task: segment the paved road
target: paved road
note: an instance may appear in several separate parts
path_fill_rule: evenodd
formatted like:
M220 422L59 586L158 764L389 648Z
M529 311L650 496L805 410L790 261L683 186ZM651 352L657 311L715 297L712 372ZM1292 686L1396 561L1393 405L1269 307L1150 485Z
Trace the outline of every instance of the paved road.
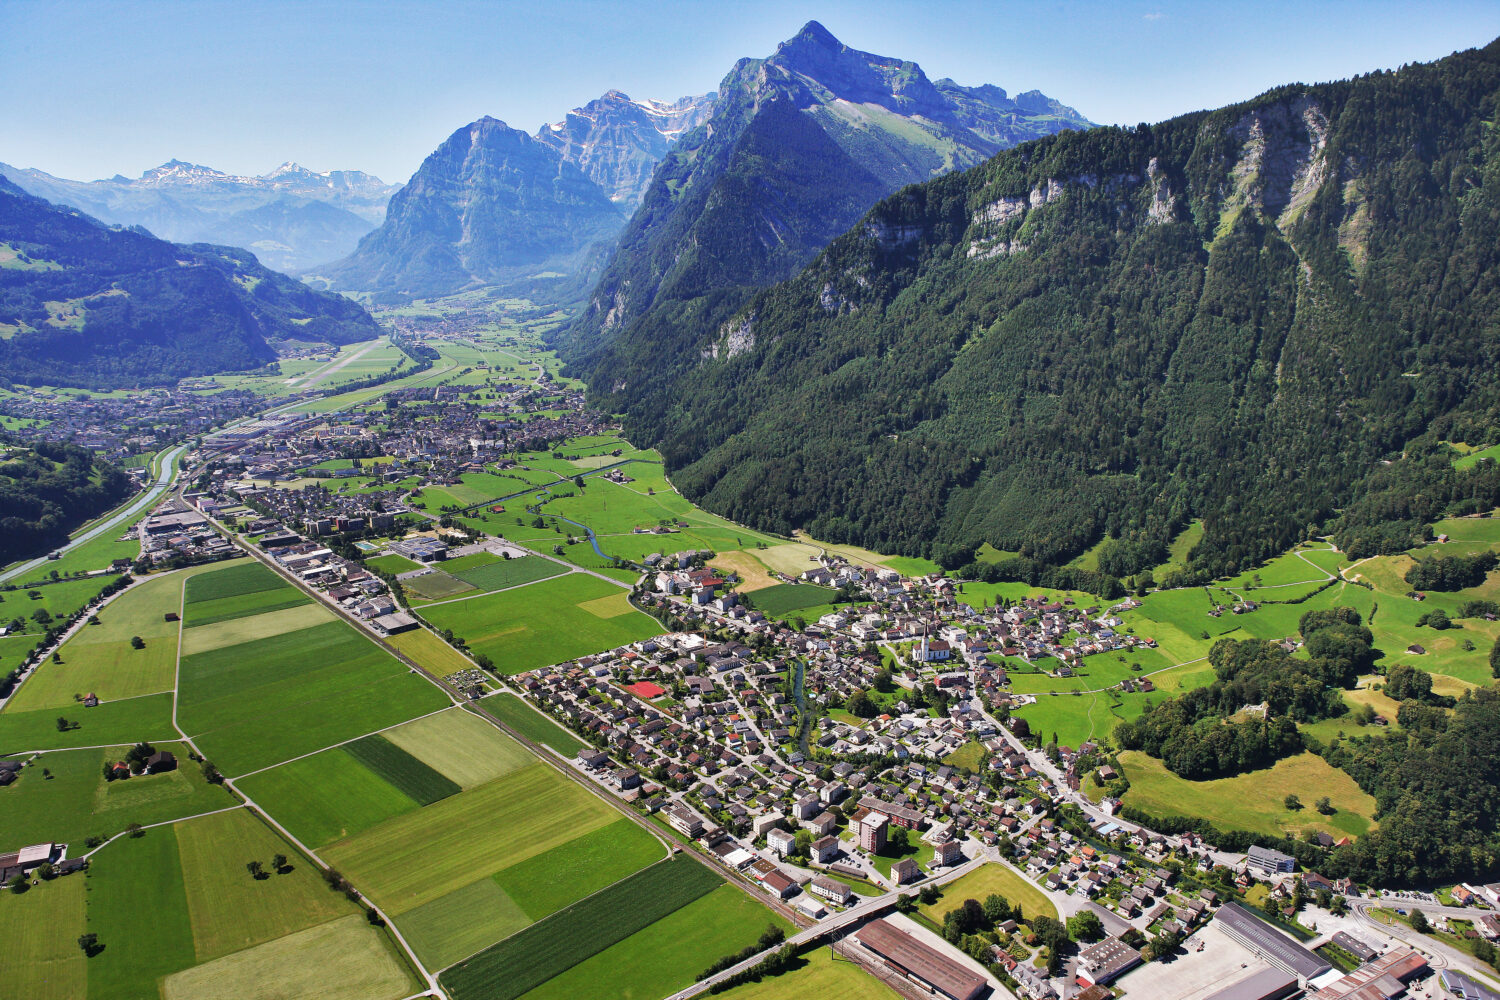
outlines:
M157 481L131 504L72 539L57 551L65 553L115 528L154 503L169 489L177 476L176 461L189 446L186 442L166 454L163 458ZM0 583L7 582L49 562L46 557L39 557L0 574Z

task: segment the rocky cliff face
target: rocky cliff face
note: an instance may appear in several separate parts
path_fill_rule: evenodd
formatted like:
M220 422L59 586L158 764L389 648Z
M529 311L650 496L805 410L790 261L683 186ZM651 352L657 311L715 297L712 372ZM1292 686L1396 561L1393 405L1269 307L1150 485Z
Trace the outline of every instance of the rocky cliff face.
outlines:
M644 194L653 171L674 139L705 121L712 110L715 94L685 97L671 103L634 100L618 90L611 90L598 99L568 113L562 121L541 127L534 138L557 151L562 159L577 166L607 194L611 201L631 212Z
M1011 101L999 87L963 88L947 80L934 84L916 63L850 49L813 21L766 59L742 59L723 80L707 122L683 135L665 156L582 315L558 343L577 363L608 368L616 346L629 355L653 340L663 345L714 328L750 291L791 275L879 198L907 185L976 163L1022 139L1090 125L1078 113L1039 94Z
M425 162L390 203L384 225L361 240L353 255L320 271L335 287L372 292L391 301L452 293L466 288L526 282L546 273L570 276L597 243L612 236L623 222L623 213L594 181L549 145L488 116L455 131Z
M362 171L315 172L289 162L258 177L238 176L174 159L135 178L115 177L89 182L67 180L40 171L0 165L0 173L24 190L55 203L74 206L107 223L144 226L165 240L242 246L253 251L268 266L291 273L350 253L360 238L383 220L387 201L398 188Z

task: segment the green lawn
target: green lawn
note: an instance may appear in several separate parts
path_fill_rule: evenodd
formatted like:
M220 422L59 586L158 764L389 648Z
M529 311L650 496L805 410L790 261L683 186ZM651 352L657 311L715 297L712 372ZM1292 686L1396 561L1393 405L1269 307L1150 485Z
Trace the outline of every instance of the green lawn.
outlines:
M971 741L945 758L943 762L948 765L972 772L977 772L982 764L986 751L982 743Z
M715 960L752 944L770 923L789 933L795 930L787 922L736 887L724 885L622 939L524 994L526 1000L566 1000L591 994L591 985L608 982L610 996L619 1000L649 1000L666 996L688 985ZM465 1000L465 995L456 995L456 1000Z
M399 815L327 848L323 856L381 904L398 915L482 877L544 852L614 820L619 815L595 795L540 762L478 787L449 797L417 811Z
M675 911L724 885L718 876L694 859L681 856L662 862L550 916L445 972L440 980L456 1000L482 997L486 1000L511 1000L555 978ZM612 968L606 979L600 979L597 969L584 982L609 982L616 996L626 981L617 968ZM679 934L672 934L663 952L676 953L686 945ZM588 995L588 987L581 992L568 992L566 996Z
M945 912L960 906L965 899L974 898L982 903L990 894L998 894L1006 898L1013 907L1019 905L1026 916L1045 915L1057 918L1057 910L1045 893L1008 866L1000 863L986 863L975 871L943 887L939 898L935 903L919 905L919 912L941 926Z
M549 717L541 713L516 696L507 692L498 694L485 699L483 705L492 714L526 738L549 747L567 757L572 757L587 746L582 740Z
M365 565L370 568L396 574L408 572L421 568L418 563L405 557L392 553L364 560Z
M439 630L446 628L464 638L473 652L489 656L501 672L510 674L604 650L660 633L659 623L629 606L625 590L588 575L576 573L519 588L427 608L423 613Z

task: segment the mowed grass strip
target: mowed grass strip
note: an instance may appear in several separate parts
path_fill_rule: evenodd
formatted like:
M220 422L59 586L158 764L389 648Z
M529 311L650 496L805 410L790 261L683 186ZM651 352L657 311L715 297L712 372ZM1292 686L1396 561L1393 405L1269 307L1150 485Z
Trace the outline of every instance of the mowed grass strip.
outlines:
M416 810L419 804L341 749L333 748L242 778L236 785L303 843L314 848L352 836L394 816Z
M422 805L427 805L457 793L462 789L460 785L397 745L377 733L342 746L344 751L402 792Z
M572 757L585 747L583 741L549 717L539 712L514 694L504 692L485 699L482 704L491 713L526 738L549 747L566 757Z
M566 567L536 555L491 562L454 571L450 566L448 571L454 576L478 589L489 591L515 586L561 575L569 571Z
M483 878L403 914L398 921L401 931L425 966L431 969L441 969L469 956L525 927L532 920L493 879Z
M380 935L361 915L352 914L168 976L161 985L160 995L154 988L138 996L161 996L168 1000L283 1000L294 997L316 997L320 1000L398 1000L419 988L407 969Z
M401 914L480 878L539 854L614 820L619 814L586 789L539 762L484 785L447 798L423 809L393 818L324 850L323 859L343 872L392 914Z
M186 821L175 825L197 960L202 963L353 912L353 905L325 885L313 867L259 819L244 808ZM292 858L289 872L276 873L271 860L278 852ZM269 874L262 880L253 879L245 865L258 860Z
M426 717L384 732L385 738L431 766L464 788L472 788L536 762L535 756L525 747L489 722L460 707L449 711Z
M182 656L190 656L217 649L249 643L265 637L293 633L333 621L334 613L319 605L304 601L290 606L253 615L222 619L213 624L186 629L182 634Z
M539 920L663 858L664 848L654 836L632 820L624 818L496 873L493 879L531 920Z
M81 875L47 881L18 895L8 892L0 904L0 939L6 943L0 950L0 978L6 996L31 1000L72 1000L86 995L86 959L76 944L76 937L84 932L86 883Z
M286 587L285 581L273 571L258 562L249 561L234 564L224 568L192 577L186 586L185 601L189 605L218 599Z
M680 856L659 863L550 916L443 973L439 981L458 1000L512 1000L718 888L723 882L717 875L692 858Z

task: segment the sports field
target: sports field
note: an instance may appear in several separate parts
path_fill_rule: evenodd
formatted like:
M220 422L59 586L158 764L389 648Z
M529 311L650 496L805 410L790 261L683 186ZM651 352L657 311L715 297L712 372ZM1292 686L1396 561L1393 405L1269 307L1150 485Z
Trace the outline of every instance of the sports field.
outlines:
M1285 759L1270 768L1212 781L1190 782L1169 772L1161 762L1134 750L1120 754L1120 761L1131 784L1124 803L1157 817L1182 816L1201 817L1226 830L1243 830L1271 835L1298 834L1307 829L1326 831L1334 836L1365 834L1374 825L1375 799L1361 791L1351 777L1309 752ZM1322 816L1312 804L1327 795L1338 812L1331 816ZM1297 793L1305 808L1295 811L1286 810L1283 800L1288 793Z
M54 708L70 708L76 705L75 697L94 692L105 702L171 690L174 684L178 623L165 621L164 612L178 610L183 578L174 574L151 579L127 591L98 612L99 624L84 626L60 648L61 663L45 663L23 683L6 707L7 713ZM143 649L134 649L130 640L137 635L146 643Z
M575 573L515 589L430 607L423 612L438 630L446 628L464 638L473 652L489 656L500 672L510 674L600 651L660 633L661 627L654 619L629 607L625 590L588 575Z
M489 591L502 589L553 577L568 572L567 567L542 557L529 556L520 558L504 559L454 571L449 570L454 576L480 590Z
M919 905L920 913L941 926L945 912L960 907L965 899L974 898L982 903L991 893L1005 897L1012 906L1020 906L1025 916L1045 915L1057 918L1057 909L1040 888L1034 885L1008 866L1000 863L986 863L976 870L942 887L942 892L936 903Z
M322 855L391 913L403 913L510 865L530 858L613 821L619 814L587 790L563 778L549 766L539 762L478 787L444 799L418 811L401 814L327 848Z
M415 605L425 601L434 601L443 600L474 591L473 586L441 570L434 569L430 572L407 578L401 581L409 597Z

